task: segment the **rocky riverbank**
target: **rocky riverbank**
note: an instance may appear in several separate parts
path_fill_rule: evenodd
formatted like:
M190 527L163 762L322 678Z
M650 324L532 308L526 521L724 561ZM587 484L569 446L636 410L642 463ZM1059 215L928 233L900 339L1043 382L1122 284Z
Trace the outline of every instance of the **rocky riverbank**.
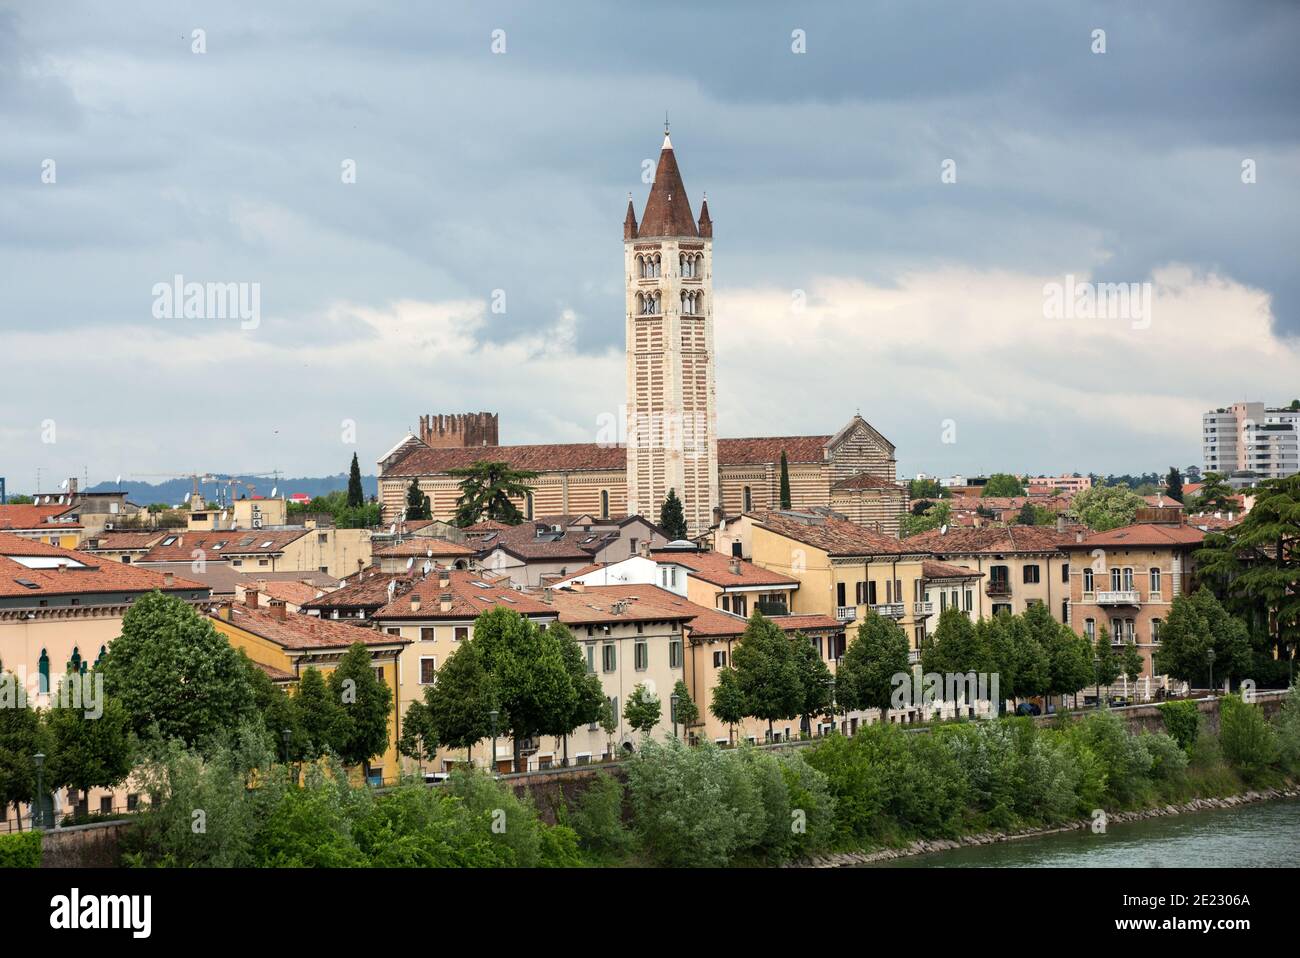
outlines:
M903 847L855 852L843 852L824 854L786 866L820 868L849 867L971 846L992 844L1092 828L1092 819L1082 819L1062 825L1028 828L1010 832L984 832L953 839L918 839ZM1215 809L1228 809L1254 803L1300 797L1300 784L1250 792L1220 798L1203 798L1177 805L1173 804L1145 809L1107 813L1108 825Z

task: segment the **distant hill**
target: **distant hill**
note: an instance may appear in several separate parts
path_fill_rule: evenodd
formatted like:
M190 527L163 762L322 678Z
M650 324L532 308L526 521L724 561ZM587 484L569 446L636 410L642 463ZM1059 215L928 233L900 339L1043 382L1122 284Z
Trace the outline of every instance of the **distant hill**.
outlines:
M245 482L253 486L253 495L269 497L274 487L278 496L288 497L300 493L312 498L337 490L346 491L348 479L346 472L331 476L321 477L282 477L278 480L260 477L237 477L240 483L234 487L236 498L249 495ZM156 503L181 504L192 491L194 482L189 478L170 479L157 484L124 477L121 483L101 482L89 488L90 492L120 490L127 491L129 501L142 505ZM199 488L206 500L215 501L219 494L226 494L227 483L201 483ZM377 496L377 477L373 475L362 475L362 486L367 497Z

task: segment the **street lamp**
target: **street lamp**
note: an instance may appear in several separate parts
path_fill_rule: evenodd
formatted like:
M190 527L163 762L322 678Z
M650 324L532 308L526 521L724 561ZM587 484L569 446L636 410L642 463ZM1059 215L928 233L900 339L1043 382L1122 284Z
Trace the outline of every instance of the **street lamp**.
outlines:
M499 714L498 710L494 709L489 711L489 715L492 743L491 754L490 758L493 777L497 776L497 744L498 720Z
M837 727L836 718L836 681L833 675L829 681L830 707L829 714L831 730L833 733Z
M1213 665L1216 658L1216 653L1213 647L1207 650L1206 656L1209 668L1209 690L1212 697L1215 693L1213 677Z
M677 720L679 696L675 691L670 697L670 715L673 727L673 736L675 740L678 737Z
M43 777L43 770L45 754L37 752L34 757L36 777L35 812L33 816L33 828L46 828Z

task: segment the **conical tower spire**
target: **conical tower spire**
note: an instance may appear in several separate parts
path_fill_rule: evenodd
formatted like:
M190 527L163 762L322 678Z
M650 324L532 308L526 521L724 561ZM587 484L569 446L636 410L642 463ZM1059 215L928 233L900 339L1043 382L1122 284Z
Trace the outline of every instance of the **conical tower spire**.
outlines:
M636 239L638 234L637 225L632 196L629 191L628 198L628 202L624 225L624 240Z
M640 227L637 235L641 237L676 236L698 236L699 234L676 160L666 120L664 138L653 184L644 210Z

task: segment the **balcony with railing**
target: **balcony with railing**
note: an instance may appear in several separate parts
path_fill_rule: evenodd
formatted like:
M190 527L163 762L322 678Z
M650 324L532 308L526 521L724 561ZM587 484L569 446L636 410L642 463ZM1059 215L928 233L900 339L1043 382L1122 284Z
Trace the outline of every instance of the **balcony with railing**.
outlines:
M905 603L886 603L884 604L877 604L870 607L873 611L882 616L891 618L900 619L905 616Z
M1011 586L1009 580L999 580L990 580L986 586L986 594L990 596L1011 596Z
M853 621L856 617L856 607L852 606L838 606L836 609L836 618L842 622L848 622Z
M1119 590L1097 591L1095 595L1095 602L1099 605L1127 605L1136 606L1140 604L1139 592L1133 588L1129 590Z
M915 616L929 616L934 614L934 603L931 601L915 601L913 607Z

